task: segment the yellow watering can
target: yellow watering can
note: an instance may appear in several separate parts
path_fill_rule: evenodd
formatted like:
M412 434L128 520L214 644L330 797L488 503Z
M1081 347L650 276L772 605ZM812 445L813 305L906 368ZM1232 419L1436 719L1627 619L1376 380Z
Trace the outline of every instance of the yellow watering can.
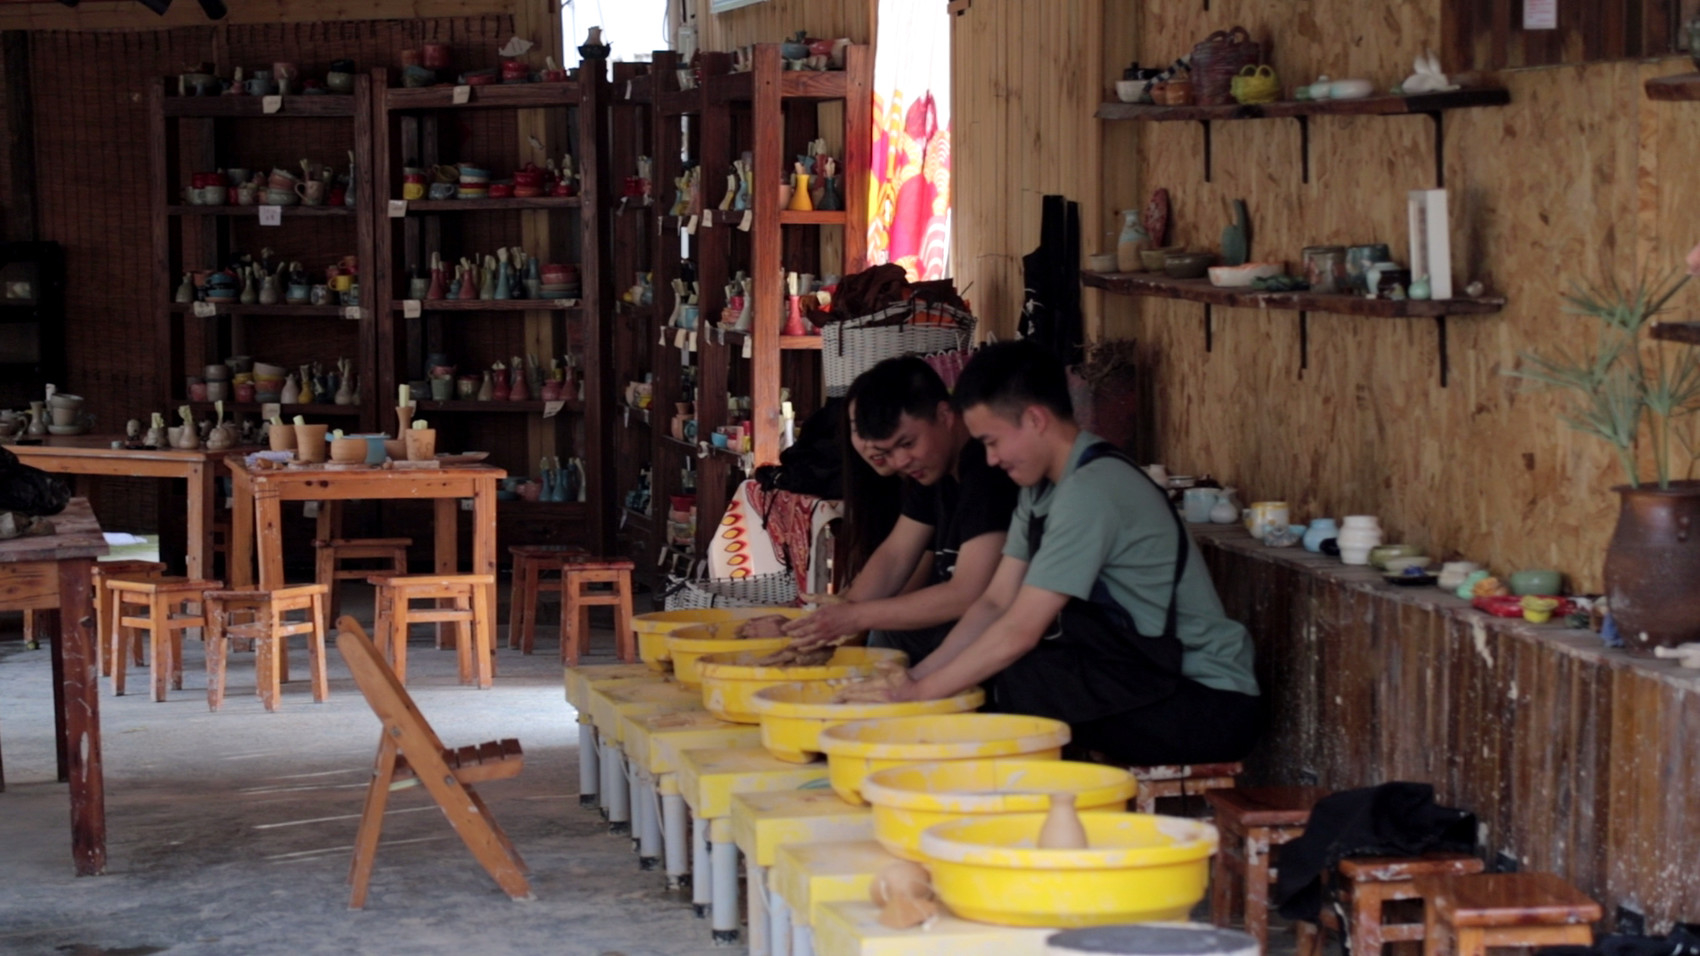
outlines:
M1232 97L1241 104L1251 104L1271 102L1279 98L1280 88L1277 76L1269 64L1244 66L1238 75L1232 78L1230 89Z

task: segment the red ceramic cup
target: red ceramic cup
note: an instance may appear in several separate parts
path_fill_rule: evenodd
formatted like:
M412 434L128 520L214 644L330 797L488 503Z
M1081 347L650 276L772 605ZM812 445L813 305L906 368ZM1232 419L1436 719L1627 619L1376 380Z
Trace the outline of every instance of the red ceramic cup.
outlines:
M249 403L255 400L256 389L254 385L250 383L236 384L233 389L235 400L240 403Z
M530 70L524 61L516 59L507 59L502 61L501 68L501 75L504 80L522 80L528 77Z
M514 189L513 185L505 183L493 183L489 185L488 194L489 198L508 198L514 196Z
M543 171L534 169L514 171L513 178L514 187L537 187L542 185L543 177Z
M421 65L429 69L447 69L449 57L449 47L447 43L427 42L421 47Z

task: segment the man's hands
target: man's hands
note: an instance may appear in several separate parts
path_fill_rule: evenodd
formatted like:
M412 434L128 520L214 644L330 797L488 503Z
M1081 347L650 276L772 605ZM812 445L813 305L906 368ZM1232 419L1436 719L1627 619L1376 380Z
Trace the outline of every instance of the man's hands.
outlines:
M913 700L914 683L910 678L906 668L894 661L883 661L876 665L876 676L854 682L840 689L833 699L835 703L886 703Z
M822 646L842 644L864 628L860 623L858 609L854 603L843 603L823 607L811 614L791 621L785 626L785 633L794 640L794 646L801 650Z

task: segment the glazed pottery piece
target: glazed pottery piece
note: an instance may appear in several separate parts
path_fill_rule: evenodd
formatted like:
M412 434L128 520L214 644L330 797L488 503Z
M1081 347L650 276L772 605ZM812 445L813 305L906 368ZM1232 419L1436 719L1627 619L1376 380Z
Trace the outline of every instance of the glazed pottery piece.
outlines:
M1320 553L1322 541L1337 538L1338 530L1336 522L1331 518L1317 518L1311 522L1304 534L1302 543L1306 551L1313 553Z
M1515 572L1507 580L1513 594L1520 596L1536 595L1545 596L1557 595L1562 593L1561 585L1562 581L1560 571L1545 569L1528 569Z
M1180 252L1168 254L1164 259L1163 272L1167 277L1177 279L1196 279L1204 277L1215 257L1212 253L1198 252Z

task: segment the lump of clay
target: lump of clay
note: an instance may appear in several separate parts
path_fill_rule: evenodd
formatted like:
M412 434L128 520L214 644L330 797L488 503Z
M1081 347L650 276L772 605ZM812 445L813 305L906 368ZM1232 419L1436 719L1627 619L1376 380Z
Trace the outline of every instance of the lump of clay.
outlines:
M781 615L767 615L749 619L743 622L736 631L737 637L741 639L764 638L775 638L784 636L784 627L789 619Z
M891 864L880 870L871 886L870 897L881 909L878 919L881 924L892 929L906 929L921 925L936 917L940 911L927 870L918 863L903 861Z
M756 660L754 666L771 667L802 667L819 666L829 663L836 649L830 645L803 650L798 649L792 644Z
M832 703L882 703L891 701L893 690L907 680L907 669L902 662L891 660L884 660L874 663L875 676L854 681L841 688L832 699Z

